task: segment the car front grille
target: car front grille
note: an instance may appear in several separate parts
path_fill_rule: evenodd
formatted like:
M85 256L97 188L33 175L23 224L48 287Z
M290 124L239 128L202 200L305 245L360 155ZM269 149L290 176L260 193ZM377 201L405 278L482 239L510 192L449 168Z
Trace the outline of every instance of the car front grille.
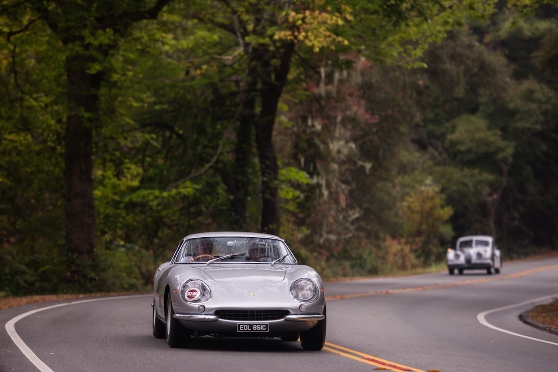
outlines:
M264 321L281 319L290 314L289 310L218 310L214 313L218 318L227 320L246 321Z

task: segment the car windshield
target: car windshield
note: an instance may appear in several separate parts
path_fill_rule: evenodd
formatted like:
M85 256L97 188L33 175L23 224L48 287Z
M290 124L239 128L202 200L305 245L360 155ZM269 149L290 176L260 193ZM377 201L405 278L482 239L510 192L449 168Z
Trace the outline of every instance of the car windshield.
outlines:
M484 239L463 239L465 240L460 240L458 244L458 250L462 250L461 251L469 249L475 247L488 247L490 246L490 242L488 240Z
M463 240L459 241L458 246L458 250L463 250L468 249L473 247L473 239L465 239L467 240Z
M488 240L481 240L475 239L474 246L477 247L489 247L490 244Z
M179 263L191 263L206 262L218 258L222 258L211 262L222 263L242 263L246 262L257 263L270 263L276 260L283 258L279 263L295 264L296 260L286 245L281 240L265 238L235 237L212 237L210 238L200 238L190 239L184 242L179 249L176 256L175 261Z

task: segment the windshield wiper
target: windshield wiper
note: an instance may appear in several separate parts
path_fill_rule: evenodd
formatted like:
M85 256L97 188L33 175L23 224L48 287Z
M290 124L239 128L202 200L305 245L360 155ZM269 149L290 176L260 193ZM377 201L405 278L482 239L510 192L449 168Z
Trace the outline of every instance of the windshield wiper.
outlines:
M230 254L223 256L218 257L207 261L207 265L208 265L213 262L220 260L222 260L228 258L235 257L243 255L246 255L245 251L240 253L236 253Z
M288 253L286 254L280 258L275 260L271 262L271 266L272 266L276 263L281 261L287 257L288 255Z

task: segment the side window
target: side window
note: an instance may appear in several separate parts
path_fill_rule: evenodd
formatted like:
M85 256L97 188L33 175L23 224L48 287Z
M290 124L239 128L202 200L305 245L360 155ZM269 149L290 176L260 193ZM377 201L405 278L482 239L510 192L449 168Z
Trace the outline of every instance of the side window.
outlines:
M178 245L172 258L171 257L171 262L174 263L178 262L179 260L178 258L181 252L181 249L185 241L183 240L181 240Z

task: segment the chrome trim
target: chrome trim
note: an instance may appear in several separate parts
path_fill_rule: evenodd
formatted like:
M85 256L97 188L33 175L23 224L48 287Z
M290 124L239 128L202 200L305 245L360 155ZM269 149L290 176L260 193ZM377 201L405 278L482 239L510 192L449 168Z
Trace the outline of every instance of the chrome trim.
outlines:
M208 322L217 321L219 317L212 315L192 314L173 314L175 319L191 321Z
M309 314L307 315L289 315L284 318L285 320L290 321L302 321L323 320L326 316L322 314L316 315Z

